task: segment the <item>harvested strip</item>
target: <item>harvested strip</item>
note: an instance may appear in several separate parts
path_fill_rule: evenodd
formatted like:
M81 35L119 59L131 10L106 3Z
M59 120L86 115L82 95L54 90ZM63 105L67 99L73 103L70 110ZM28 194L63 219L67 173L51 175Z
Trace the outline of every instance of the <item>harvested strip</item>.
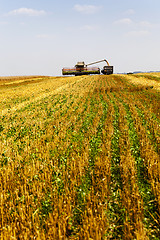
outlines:
M136 236L137 240L139 235L141 239L145 239L146 237L145 229L142 222L143 218L142 214L141 214L143 206L143 204L141 196L140 196L138 187L137 183L136 170L135 161L131 154L129 137L128 133L129 131L127 121L125 117L126 117L126 113L124 108L122 104L116 99L118 105L119 103L120 115L119 128L121 133L120 136L119 140L120 150L120 168L121 176L123 183L122 201L122 205L125 210L124 233L124 238L134 239Z
M123 191L122 180L120 170L120 153L119 140L120 136L119 125L119 116L120 116L118 107L112 99L110 100L114 107L114 113L113 126L114 130L113 135L111 142L111 175L110 192L110 196L108 204L108 216L110 224L108 233L107 237L112 238L114 238L123 239L124 227L124 222L125 210L122 205L122 200L121 195L122 189Z
M159 229L157 223L159 222L155 221L155 220L159 214L155 212L157 212L155 201L155 197L152 192L150 183L147 176L147 169L145 165L144 166L144 161L141 157L140 145L137 133L134 127L134 124L130 110L129 105L125 103L123 103L124 106L126 110L127 117L130 133L129 132L131 146L132 154L135 158L137 167L137 173L139 190L143 199L144 203L144 210L145 222L146 226L148 229L148 233L151 239L154 239L154 237L159 235ZM152 226L152 231L154 228L154 234L149 231L151 226Z
M132 83L138 85L146 86L151 87L152 87L158 91L160 91L160 83L154 80L147 79L142 77L138 78L133 76L127 76L129 75L124 76L123 74L124 77Z

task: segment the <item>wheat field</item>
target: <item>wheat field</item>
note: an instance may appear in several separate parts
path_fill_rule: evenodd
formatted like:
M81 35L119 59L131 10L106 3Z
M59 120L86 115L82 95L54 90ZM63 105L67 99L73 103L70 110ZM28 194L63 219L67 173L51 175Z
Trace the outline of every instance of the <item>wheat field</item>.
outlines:
M7 240L27 240L31 239L42 240L61 239L65 240L74 239L98 240L117 239L158 240L160 235L160 117L160 73L145 73L129 75L102 75L67 77L49 77L37 76L0 78L0 211L0 239Z

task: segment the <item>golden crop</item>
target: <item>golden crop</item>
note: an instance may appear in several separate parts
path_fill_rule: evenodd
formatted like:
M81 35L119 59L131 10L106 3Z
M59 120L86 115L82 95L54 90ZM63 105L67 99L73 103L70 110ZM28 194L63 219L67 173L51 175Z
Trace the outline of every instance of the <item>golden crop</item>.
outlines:
M160 163L159 159L160 133L160 117L159 113L160 99L160 73L148 74L97 76L59 77L21 77L6 79L0 79L0 112L1 116L0 124L0 239L35 239L39 240L52 239L92 239L97 240L104 239L159 239L160 229L159 225L160 219Z

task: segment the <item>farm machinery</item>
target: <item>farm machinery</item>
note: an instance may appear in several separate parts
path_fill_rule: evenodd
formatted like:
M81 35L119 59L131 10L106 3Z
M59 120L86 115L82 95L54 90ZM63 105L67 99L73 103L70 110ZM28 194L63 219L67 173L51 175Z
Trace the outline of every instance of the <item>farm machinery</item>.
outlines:
M113 66L110 66L107 60L105 59L103 60L97 61L92 63L86 64L83 62L76 62L78 63L74 66L76 67L70 68L63 68L62 70L62 74L65 75L76 75L74 76L83 75L97 74L101 74L101 73L106 75L113 74ZM87 67L89 66L97 63L104 62L102 61L106 62L107 65L102 68L104 69L100 70L100 68L96 67Z

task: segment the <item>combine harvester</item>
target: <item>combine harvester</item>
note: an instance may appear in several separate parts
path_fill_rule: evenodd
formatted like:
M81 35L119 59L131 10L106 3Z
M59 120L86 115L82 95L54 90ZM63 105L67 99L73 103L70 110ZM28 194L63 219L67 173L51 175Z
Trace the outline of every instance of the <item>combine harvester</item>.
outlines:
M113 74L113 66L110 66L107 60L103 59L105 60L102 60L95 62L87 64L86 64L83 62L77 62L77 63L74 68L63 68L62 70L62 74L65 75L73 75L77 76L82 75L99 74L101 74L101 73L106 75ZM108 64L107 65L106 67L105 65L101 71L100 68L96 67L89 67L87 66L102 62L104 61Z

